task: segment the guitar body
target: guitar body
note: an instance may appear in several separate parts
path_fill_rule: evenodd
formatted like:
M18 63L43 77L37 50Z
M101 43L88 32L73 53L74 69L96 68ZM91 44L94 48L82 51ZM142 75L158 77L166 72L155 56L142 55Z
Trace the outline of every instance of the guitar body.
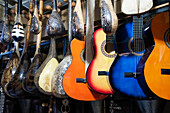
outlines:
M170 46L169 41L170 31L169 24L170 26L169 19L169 12L164 12L159 14L154 17L151 24L151 28L153 35L155 43L155 47L154 47L152 52L148 58L145 64L144 70L144 74L145 78L147 84L151 90L153 92L158 96L165 99L170 99L170 94L169 90L170 84L169 79L170 81L170 72L169 74L170 66L169 58L170 54Z
M73 98L78 100L91 101L103 99L109 95L103 95L95 92L90 89L86 81L85 66L84 55L85 41L81 41L76 39L73 39L71 43L71 44L72 62L67 70L64 75L63 80L63 86L65 91L67 95Z
M123 0L122 2L121 11L126 14L134 14L143 13L151 9L153 5L153 0Z
M93 90L103 94L113 94L113 90L109 82L109 74L108 74L112 63L114 60L116 56L116 54L114 50L113 50L109 53L106 52L105 47L107 43L106 42L106 35L101 27L100 29L96 30L93 35L93 40L94 52L95 50L93 60L91 62L89 66L86 74L87 78L87 81L89 85ZM102 73L103 72L105 73Z
M132 23L127 23L123 26L120 26L117 31L116 33L117 39L116 37L117 43L117 45L119 56L117 56L111 67L109 79L112 86L114 90L120 92L120 93L131 97L140 98L146 98L146 96L142 90L136 78L132 77L125 77L125 73L135 73L137 64L141 58L141 53L145 52L143 51L139 53L135 51L131 51L133 50L131 47L131 42L133 42L133 36Z

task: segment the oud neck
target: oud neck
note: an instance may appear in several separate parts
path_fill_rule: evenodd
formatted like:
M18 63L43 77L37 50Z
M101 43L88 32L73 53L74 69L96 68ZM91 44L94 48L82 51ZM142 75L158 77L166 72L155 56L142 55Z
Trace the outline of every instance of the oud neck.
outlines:
M53 11L57 11L57 4L56 0L53 0Z
M52 56L56 57L57 53L56 52L56 42L54 38L51 38L50 49L49 50L49 54L47 55L52 55Z
M144 39L142 37L142 33L143 29L142 31L143 27L143 17L141 14L139 18L139 16L133 16L133 38L135 39L139 38L137 39Z
M7 13L8 9L8 0L5 0L5 18L7 16L8 12Z
M19 16L21 14L22 6L22 0L18 0L18 4L17 13Z

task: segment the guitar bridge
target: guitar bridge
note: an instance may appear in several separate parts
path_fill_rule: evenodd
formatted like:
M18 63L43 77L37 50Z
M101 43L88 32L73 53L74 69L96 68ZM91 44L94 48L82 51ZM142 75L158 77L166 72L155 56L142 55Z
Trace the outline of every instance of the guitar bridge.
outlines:
M135 78L140 75L141 75L141 73L131 72L125 72L124 75L124 77L131 77Z
M105 71L98 71L98 75L105 76L109 76L109 72Z
M161 74L168 75L170 75L170 69L161 69Z
M87 82L86 78L76 78L76 82L79 83L87 83Z

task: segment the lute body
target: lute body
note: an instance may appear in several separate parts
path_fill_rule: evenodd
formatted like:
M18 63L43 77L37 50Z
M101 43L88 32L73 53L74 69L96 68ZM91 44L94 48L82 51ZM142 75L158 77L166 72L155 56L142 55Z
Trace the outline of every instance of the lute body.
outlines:
M24 29L23 24L21 18L21 11L22 7L21 9L22 5L22 0L18 0L17 13L17 15L15 23L12 30L12 34L11 35L13 39L17 42L19 42L23 40L24 38Z
M8 93L8 95L14 98L25 98L29 97L28 93L23 89L23 85L22 83L25 78L26 74L28 71L29 67L31 63L30 57L27 50L28 45L30 36L30 29L31 19L32 15L30 13L29 18L30 18L27 24L28 25L27 28L27 35L25 39L24 40L24 47L22 53L21 58L19 62L19 66L17 68L15 73L10 81L6 84L5 89L6 91L4 92ZM32 1L33 0L31 0L29 8L30 11L33 8ZM19 8L18 11L20 8L19 6Z
M58 64L56 48L56 40L54 38L59 36L63 34L65 30L63 23L57 11L57 5L56 0L53 0L53 9L51 14L47 22L46 29L47 33L51 38L51 42L49 52L47 57L38 70L34 78L34 82L36 86L39 90L41 92L45 94L50 95L52 94L52 77L54 74L56 67L57 69Z
M36 49L33 60L30 66L29 70L26 75L26 77L23 82L23 88L28 92L34 95L34 96L40 94L37 92L39 92L35 84L34 83L34 77L38 70L41 65L45 59L45 55L41 53L40 49L41 43L42 31L41 26L42 28L42 21L41 21L37 24L39 24L40 33L37 36L37 40ZM39 10L40 8L40 13L42 16L43 10L43 0L40 0L39 4L40 4Z
M5 18L2 30L1 38L1 42L5 45L7 45L11 43L12 41L11 35L10 32L9 25L8 12L8 0L5 0Z
M10 58L8 62L1 78L1 84L2 88L4 88L6 84L10 81L16 70L19 64L19 60L20 56L19 49L18 51L19 47L18 49L19 43L17 42L15 42L15 48L12 54L11 54Z
M40 33L41 29L41 27L38 13L37 0L35 0L35 5L33 17L32 16L31 30L32 33L36 34Z

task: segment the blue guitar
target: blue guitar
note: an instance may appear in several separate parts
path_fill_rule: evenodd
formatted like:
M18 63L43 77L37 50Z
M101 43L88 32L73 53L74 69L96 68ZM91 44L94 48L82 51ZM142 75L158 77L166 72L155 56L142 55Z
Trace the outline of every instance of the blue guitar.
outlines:
M147 98L147 97L141 88L136 78L141 73L136 73L136 68L139 61L143 55L145 50L145 46L144 41L142 36L143 18L141 15L140 18L136 16L133 16L133 23L127 23L124 25L119 27L117 32L116 35L117 49L118 55L114 62L113 63L111 68L110 73L109 79L112 86L114 90L119 92L120 93L131 97L140 98Z

